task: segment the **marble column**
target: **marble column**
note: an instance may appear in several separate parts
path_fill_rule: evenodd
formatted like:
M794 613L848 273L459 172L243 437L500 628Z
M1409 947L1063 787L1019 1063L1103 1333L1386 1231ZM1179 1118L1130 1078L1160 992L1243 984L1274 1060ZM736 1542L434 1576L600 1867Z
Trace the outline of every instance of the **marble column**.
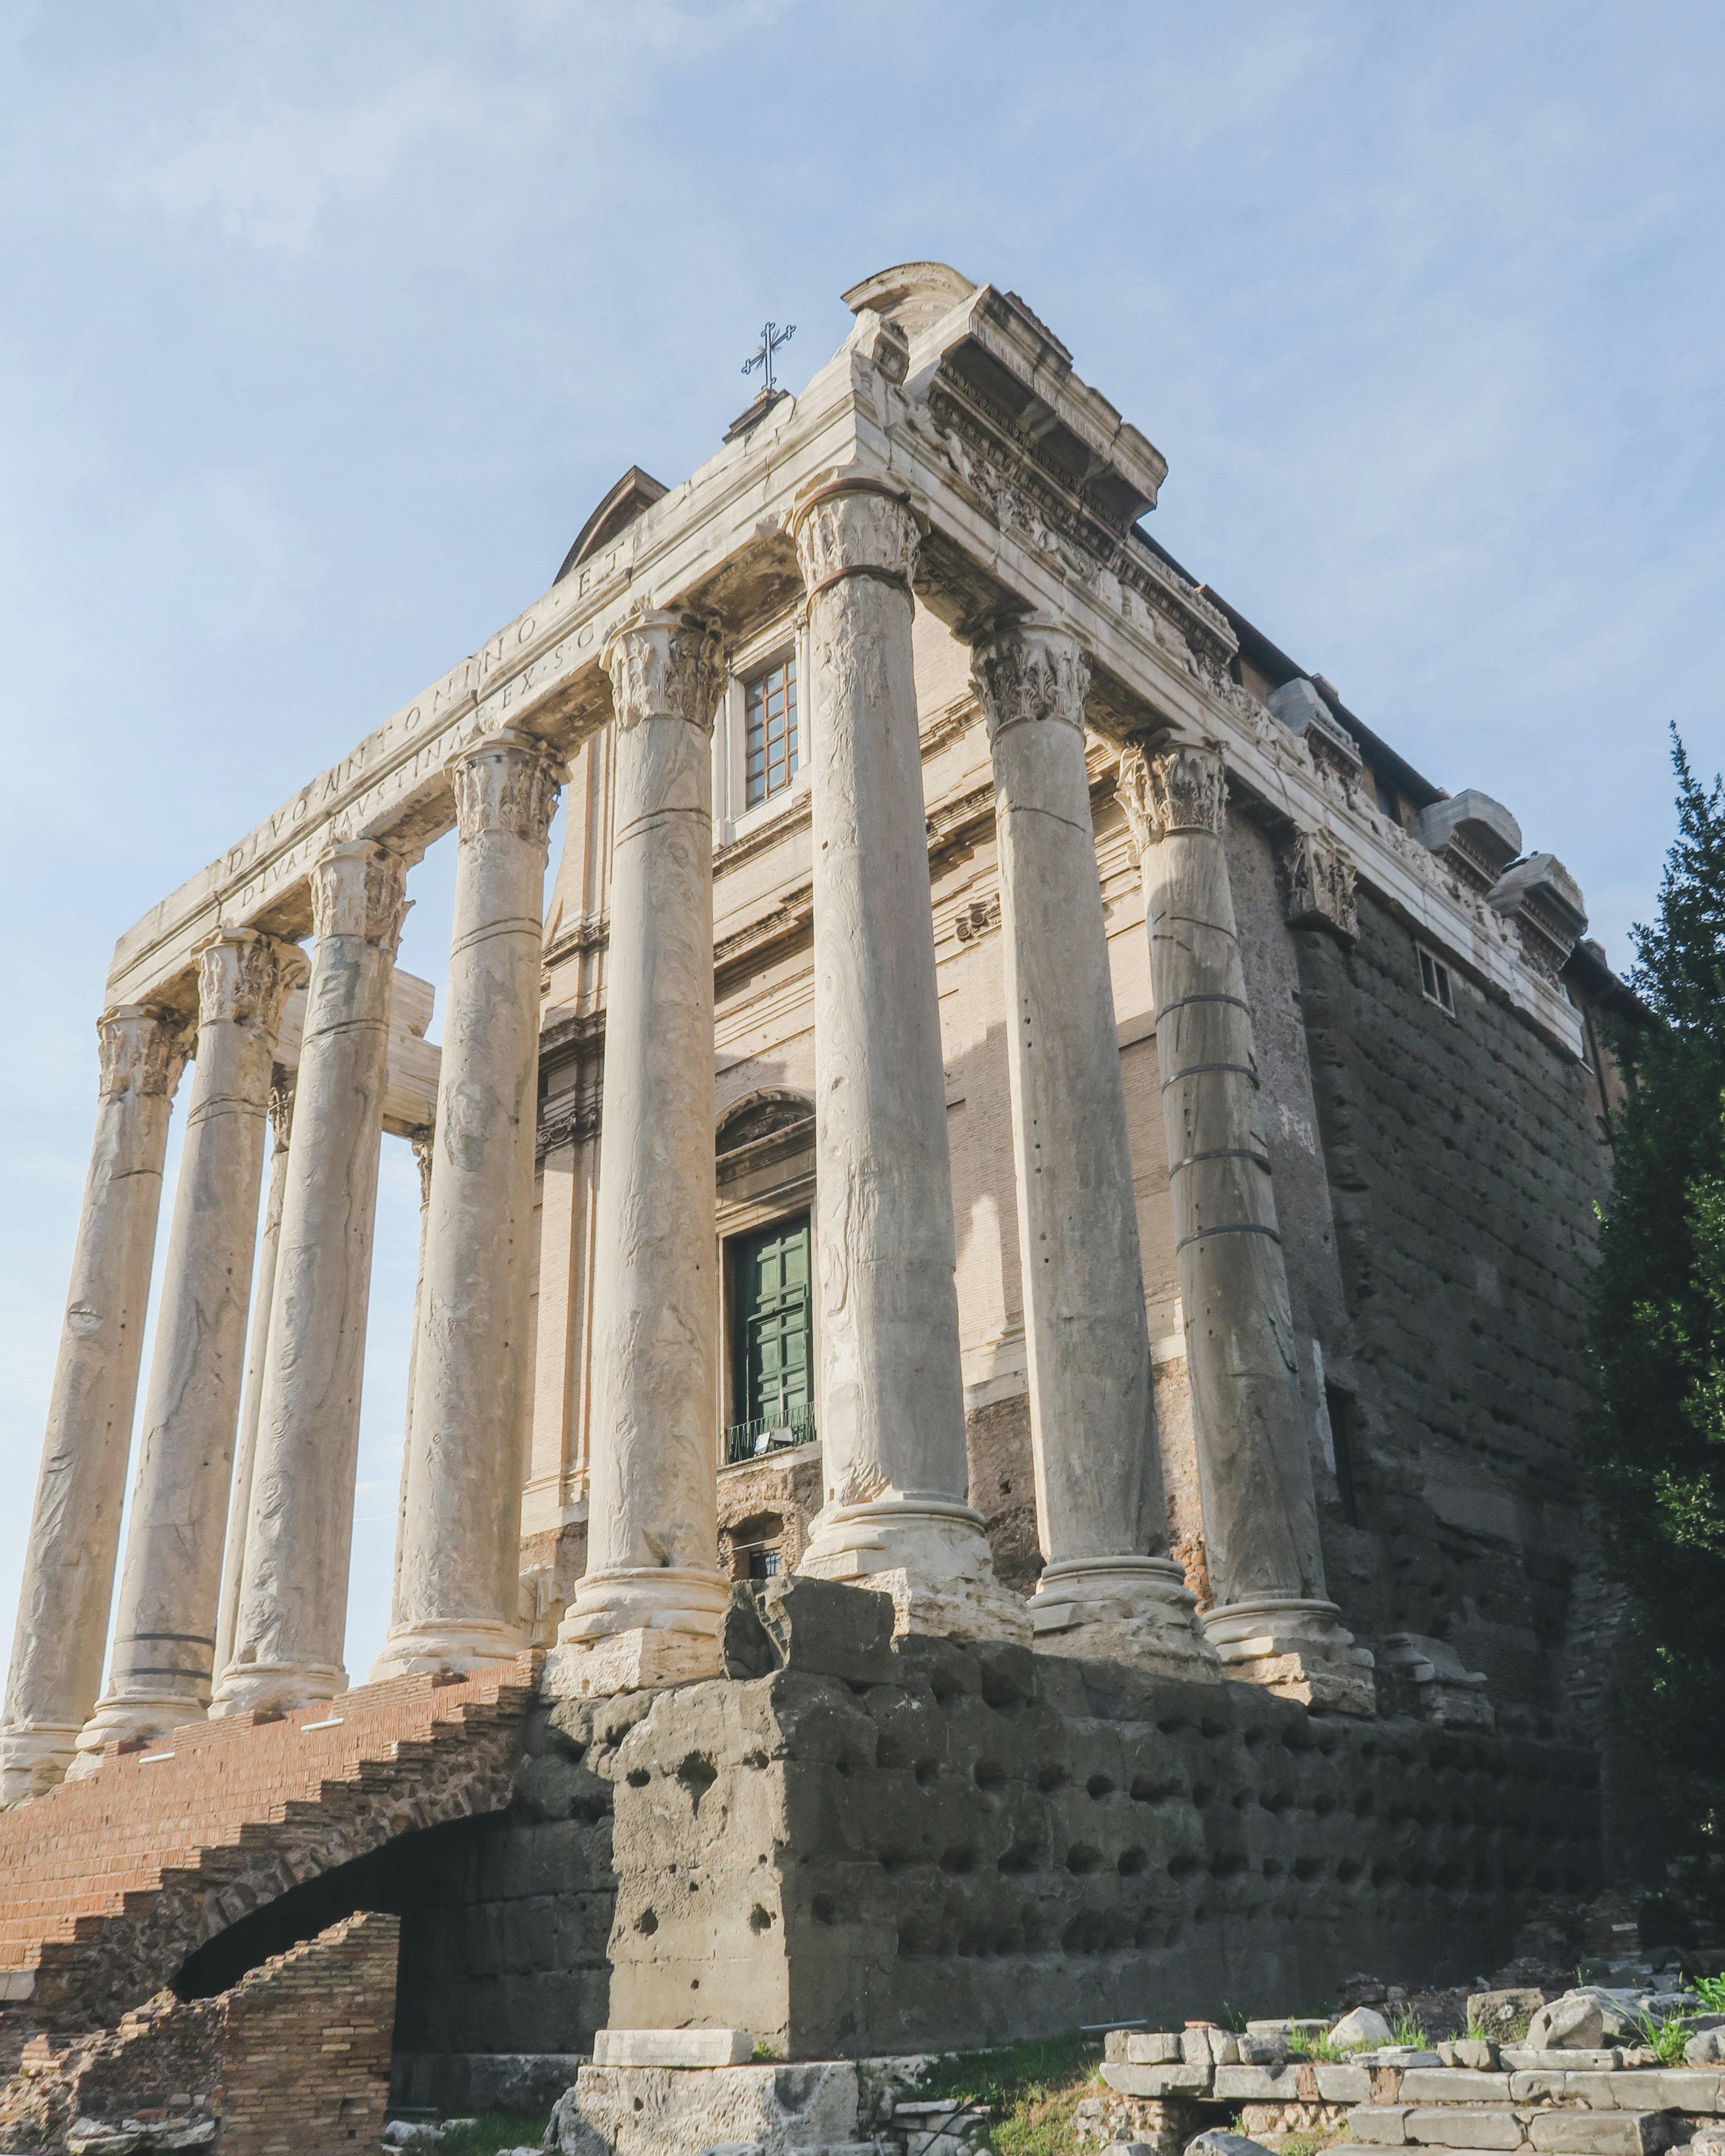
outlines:
M61 1780L99 1691L112 1590L172 1099L190 1041L182 1017L141 1006L122 1004L104 1013L99 1025L100 1071L97 1126L77 1237L24 1568L0 1742L0 1805L41 1794Z
M648 1687L717 1673L717 1634L729 1594L716 1563L717 1376L711 737L721 681L717 641L702 624L675 613L649 613L624 624L605 650L614 712L613 838L598 1197L595 1240L594 1389L587 1571L562 1622L548 1676L555 1690L571 1694Z
M813 489L791 520L808 597L810 644L817 1126L818 1410L825 1496L799 1571L867 1584L894 1598L898 1629L975 1638L1029 1638L1024 1604L996 1581L983 1518L968 1503L966 1433L957 1328L954 1226L918 721L911 654L911 578L918 534L907 502L877 483L846 479Z
M398 1487L398 1520L393 1553L391 1611L392 1627L400 1620L399 1587L413 1450L412 1444L414 1369L418 1354L425 1275L425 1263L434 1142L434 1126L428 1125L412 1132L410 1141L419 1178L420 1205L416 1274L403 1415L403 1434Z
M198 948L199 1012L193 1073L130 1513L106 1692L79 1738L71 1779L96 1772L105 1745L152 1737L204 1717L211 1694L225 1521L241 1396L273 1056L283 1003L305 972L295 946L249 929L219 931Z
M518 1620L522 1406L531 1384L531 1240L547 830L565 770L544 742L507 731L478 741L450 760L459 834L452 949L411 1393L412 1419L391 1628L372 1681L413 1671L475 1669L513 1659L526 1645Z
M311 875L315 936L294 1109L232 1659L217 1682L213 1714L296 1707L329 1697L346 1687L342 1663L367 1313L388 1057L393 965L404 913L407 856L391 844L363 839L336 843L317 861Z
M270 1112L273 1145L239 1426L235 1445L234 1475L228 1512L223 1589L218 1611L214 1670L218 1675L231 1660L253 1481L264 1368L273 1298L290 1144L295 1072L277 1065L272 1075Z
M1167 1512L1156 1430L1131 1153L1086 760L1085 699L1090 668L1081 648L1060 629L1024 622L1006 627L975 647L972 673L988 725L994 774L1011 1097L1039 1534L1045 1566L1029 1607L1037 1645L1045 1651L1125 1659L1172 1674L1220 1678L1214 1650L1204 1640L1182 1568L1168 1556Z
M1312 1465L1301 1410L1286 1276L1260 1109L1258 1076L1224 844L1226 779L1220 751L1209 745L1174 747L1160 754L1130 748L1121 759L1120 795L1142 863L1176 1245L1209 1568L1216 1600L1203 1619L1206 1634L1233 1673L1317 1706L1367 1715L1374 1711L1371 1656L1354 1646L1325 1587Z

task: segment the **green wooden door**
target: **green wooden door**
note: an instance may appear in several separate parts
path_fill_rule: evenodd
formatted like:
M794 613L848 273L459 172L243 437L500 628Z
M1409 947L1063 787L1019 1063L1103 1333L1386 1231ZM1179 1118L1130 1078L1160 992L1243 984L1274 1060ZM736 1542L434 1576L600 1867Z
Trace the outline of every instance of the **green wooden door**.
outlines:
M760 1433L788 1427L803 1435L813 1417L809 1217L803 1215L737 1241L733 1257L734 1355L737 1381L737 1424Z

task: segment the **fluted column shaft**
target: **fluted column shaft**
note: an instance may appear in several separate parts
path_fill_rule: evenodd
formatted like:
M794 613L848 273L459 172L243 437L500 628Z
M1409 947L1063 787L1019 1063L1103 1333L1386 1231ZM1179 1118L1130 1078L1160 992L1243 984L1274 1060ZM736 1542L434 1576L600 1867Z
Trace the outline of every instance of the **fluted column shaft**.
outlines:
M911 654L911 578L918 535L907 503L875 484L845 480L814 490L792 520L809 604L817 1118L818 1408L826 1498L798 1569L835 1578L867 1579L894 1597L900 1628L972 1636L1029 1636L1023 1603L998 1586L981 1517L970 1507L955 1282L955 1241L918 721Z
M331 1697L346 1686L342 1662L366 1327L388 1044L393 958L405 911L403 855L384 843L358 839L336 844L316 863L311 879L316 932L295 1094L233 1656L218 1682L213 1712L294 1707Z
M295 1073L278 1065L272 1074L270 1115L273 1141L239 1426L236 1437L214 1665L218 1677L231 1660L244 1564L270 1319L271 1315L291 1128Z
M1208 1661L1182 1568L1168 1557L1165 1501L1157 1440L1131 1154L1086 761L1084 701L1090 670L1081 647L1060 629L1020 623L978 645L972 670L988 728L994 773L1010 1081L1039 1535L1046 1564L1029 1608L1038 1645L1049 1651L1123 1656L1190 1674Z
M1203 1621L1222 1659L1276 1686L1308 1686L1314 1702L1371 1712L1370 1657L1353 1648L1325 1587L1312 1466L1302 1416L1286 1277L1259 1104L1259 1081L1224 838L1227 788L1221 753L1209 746L1122 757L1120 788L1142 867L1169 1174L1209 1569L1216 1601Z
M203 1717L210 1701L226 1511L241 1396L267 1112L277 1029L285 995L305 972L297 948L253 930L219 931L198 949L199 1013L193 1073L134 1485L106 1693L79 1738L74 1777L97 1769L105 1745L152 1736Z
M478 742L450 761L459 829L453 942L411 1388L411 1420L392 1624L373 1680L413 1671L473 1669L512 1658L525 1645L517 1617L521 1466L519 1435L529 1366L530 1256L547 834L564 769L542 742L506 732Z
M109 1009L100 1021L100 1075L97 1125L79 1227L25 1562L0 1742L0 1805L39 1794L61 1780L98 1694L112 1592L171 1106L188 1040L182 1019L132 1004Z
M599 1189L595 1241L594 1418L590 1466L588 1569L561 1628L552 1681L559 1691L592 1691L670 1682L717 1671L717 1627L729 1594L716 1563L717 1292L716 1281L711 735L721 683L717 641L700 622L674 613L649 613L624 624L605 651L614 706L614 823Z

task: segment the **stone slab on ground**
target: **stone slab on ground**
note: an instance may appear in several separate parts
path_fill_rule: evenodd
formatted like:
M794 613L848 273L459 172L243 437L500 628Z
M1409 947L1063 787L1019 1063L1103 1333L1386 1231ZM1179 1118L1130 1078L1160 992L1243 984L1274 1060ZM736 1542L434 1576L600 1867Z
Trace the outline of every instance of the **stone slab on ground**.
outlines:
M593 2065L609 2067L714 2068L747 2064L752 2058L756 2040L750 2030L720 2028L643 2029L603 2028L594 2033Z
M566 2156L696 2156L728 2142L758 2146L764 2156L779 2156L852 2143L859 2139L860 2076L855 2061L824 2061L795 2065L737 2065L692 2072L672 2067L587 2066L553 2110L546 2147Z

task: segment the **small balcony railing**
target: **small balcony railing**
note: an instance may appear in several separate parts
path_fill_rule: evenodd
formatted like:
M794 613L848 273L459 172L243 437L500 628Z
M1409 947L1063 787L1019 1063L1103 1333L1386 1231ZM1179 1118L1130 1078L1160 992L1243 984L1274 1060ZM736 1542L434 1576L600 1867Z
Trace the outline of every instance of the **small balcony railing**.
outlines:
M727 1466L814 1441L815 1433L814 1409L810 1405L793 1410L789 1415L771 1414L729 1426L725 1434L725 1461Z

